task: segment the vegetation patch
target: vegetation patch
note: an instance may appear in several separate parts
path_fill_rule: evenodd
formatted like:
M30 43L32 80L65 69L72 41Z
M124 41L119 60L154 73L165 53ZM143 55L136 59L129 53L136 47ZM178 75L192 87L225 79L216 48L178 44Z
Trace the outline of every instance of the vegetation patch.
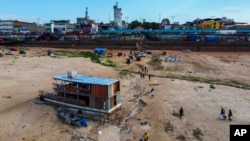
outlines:
M81 52L73 51L57 50L58 51L54 51L54 53L56 56L60 56L75 57L79 57L90 58L92 62L98 63L101 64L101 59L100 61L101 56L95 54L90 52L83 52L83 51Z
M185 137L186 136L180 135L176 137L177 140L184 141L186 140Z
M155 70L163 70L164 68L163 64L162 66L162 61L164 60L160 59L160 55L153 55L151 59L152 60L147 63Z
M103 61L102 64L105 66L112 67L116 67L116 65L113 61L109 60L105 60L107 61Z
M187 81L198 82L212 84L218 85L222 85L234 87L244 89L249 89L250 91L250 85L248 84L247 84L233 80L229 80L213 79L205 78L194 76L189 75L187 76L177 75L173 73L170 73L164 76L160 76L154 75L154 77L159 77L168 78L172 79L172 81L175 79L185 80ZM160 84L149 84L149 86L157 86ZM127 70L125 70L129 72L127 73L137 73L139 72L135 72Z
M199 128L195 128L197 129L193 129L193 135L197 140L202 141L203 139L204 134L202 132Z
M131 72L127 70L123 70L119 72L120 78L123 78L128 76L128 74L129 76Z
M170 122L169 120L166 124L165 122L165 130L167 133L172 132L174 131L174 127L173 126Z
M20 49L18 50L23 51L28 51L30 49L27 47L20 47Z
M242 83L235 80L227 80L229 81L225 81L224 84L230 86L238 88L249 89L250 89L250 86L247 86L247 84L242 84Z
M187 62L190 63L193 67L194 71L199 72L209 72L210 70L214 70L214 69L211 65L204 61L200 62Z
M9 49L5 46L0 46L0 50L3 51L7 50Z
M194 82L199 82L208 83L212 83L213 81L214 80L199 77L189 75L187 76L182 76L182 79Z
M221 57L218 57L220 61L227 63L237 62L236 61L237 59L239 59L233 56L229 57L225 57L219 56Z
M183 69L183 68L176 66L172 66L174 67L166 67L165 70L171 72L176 72L184 70Z
M178 112L174 111L173 111L172 115L176 117L180 118L180 114Z
M159 83L152 83L150 84L148 85L150 86L159 86Z

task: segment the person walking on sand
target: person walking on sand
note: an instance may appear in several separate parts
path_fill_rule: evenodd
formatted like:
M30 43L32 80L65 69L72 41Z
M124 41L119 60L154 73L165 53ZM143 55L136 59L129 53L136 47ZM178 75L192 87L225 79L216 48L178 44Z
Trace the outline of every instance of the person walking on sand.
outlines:
M226 119L225 112L224 108L222 106L220 114L220 119L226 120L224 119Z
M151 90L151 96L154 97L155 93L155 91L153 87Z
M233 119L231 118L233 114L232 113L231 109L229 109L228 118L228 120L232 121L231 120Z
M141 141L148 141L149 137L149 136L147 132L145 132L142 137Z
M182 107L179 109L179 115L182 120L182 118L183 114L184 116L184 111Z
M149 73L148 78L150 81L151 76Z

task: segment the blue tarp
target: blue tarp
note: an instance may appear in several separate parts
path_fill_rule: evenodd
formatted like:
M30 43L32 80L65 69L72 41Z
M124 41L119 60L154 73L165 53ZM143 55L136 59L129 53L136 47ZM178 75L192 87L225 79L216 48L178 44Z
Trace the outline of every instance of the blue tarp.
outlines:
M104 48L95 48L94 52L95 50L95 54L96 53L99 55L104 55L105 54L105 50L107 49Z
M81 122L81 126L82 124L85 128L86 127L88 126L87 121L86 119L81 119L80 124Z
M189 41L200 41L200 36L196 35L189 35L188 38Z
M206 36L205 39L206 41L211 42L216 42L220 39L219 38L218 36L213 36L209 35L211 36Z

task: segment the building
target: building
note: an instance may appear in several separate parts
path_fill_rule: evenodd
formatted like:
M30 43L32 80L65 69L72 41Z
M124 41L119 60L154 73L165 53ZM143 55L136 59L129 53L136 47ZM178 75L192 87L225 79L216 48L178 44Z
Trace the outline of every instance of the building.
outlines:
M115 3L117 4L113 6L114 12L114 21L117 25L120 29L122 26L122 15L121 10L123 9L119 8L118 7L118 2Z
M47 23L43 25L45 26L45 31L48 33L52 33L53 29L52 31L52 24L51 23Z
M57 34L67 34L65 33L69 32L73 31L72 27L70 23L70 20L51 20L50 23L45 24L45 28L46 32Z
M170 22L168 18L164 18L164 20L163 18L160 24L160 29L171 29L171 27Z
M206 20L201 20L199 24L197 26L198 29L222 29L224 24L220 21L208 19L207 20L205 19Z
M229 30L250 30L250 25L245 24L247 25L240 25L242 24L237 25L237 24L229 28Z
M70 20L51 20L51 22L50 22L52 26L52 33L59 34L66 34L68 29L70 25Z
M13 20L0 20L0 34L10 34L14 32L14 24Z
M54 76L53 79L56 81L53 84L54 93L47 93L40 90L40 98L45 101L55 104L68 107L73 108L81 109L93 114L97 114L106 115L112 113L116 109L121 106L120 85L120 80L113 78L107 78L99 77L84 75L77 75L76 71L70 71L66 74L63 74Z
M36 23L32 23L24 22L16 20L0 20L0 33L3 34L14 34L12 33L20 34L35 33L40 32L44 32L44 30L43 26L38 26L38 24Z
M98 27L95 23L95 20L89 19L88 10L88 9L86 6L85 17L83 18L77 18L77 24L78 24L80 29L80 33L85 34L96 33L98 31Z

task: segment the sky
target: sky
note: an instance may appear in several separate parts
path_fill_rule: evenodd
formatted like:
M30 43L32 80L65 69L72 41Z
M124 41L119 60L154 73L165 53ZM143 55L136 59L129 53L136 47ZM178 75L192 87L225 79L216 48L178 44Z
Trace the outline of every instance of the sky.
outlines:
M230 19L234 19L235 22L244 22L250 24L250 7L250 0L39 0L0 0L0 20L17 20L27 22L37 22L40 24L48 23L52 20L70 20L71 23L76 23L76 17L85 17L85 8L88 7L88 11L89 17L97 22L102 22L106 23L114 20L113 10L113 6L118 2L118 7L122 9L122 19L128 22L136 20L141 21L144 19L149 22L160 22L164 18L168 18L172 24L172 22L179 22L181 25L187 21L192 21L198 18L202 19L205 18L217 18L226 17Z

